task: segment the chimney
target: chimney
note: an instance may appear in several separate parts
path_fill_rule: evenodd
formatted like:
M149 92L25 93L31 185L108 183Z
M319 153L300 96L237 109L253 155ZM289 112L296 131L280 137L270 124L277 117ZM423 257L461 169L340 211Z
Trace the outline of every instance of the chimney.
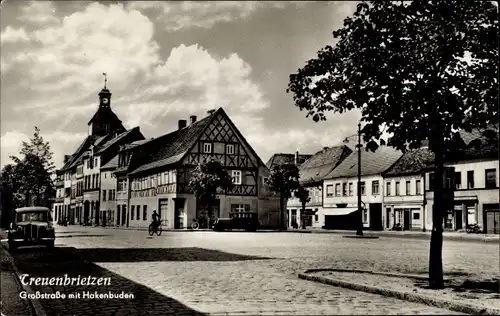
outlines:
M207 113L208 115L212 115L216 110L212 109L213 110L208 110Z
M63 162L64 164L68 162L71 157L71 155L64 155L64 159Z
M193 115L191 115L190 118L190 124L194 124L196 122L197 118L197 116Z
M185 120L179 120L178 123L178 128L179 130L185 128L187 125L187 121Z
M299 163L299 152L297 151L295 155L295 157L294 161L295 165L298 165Z

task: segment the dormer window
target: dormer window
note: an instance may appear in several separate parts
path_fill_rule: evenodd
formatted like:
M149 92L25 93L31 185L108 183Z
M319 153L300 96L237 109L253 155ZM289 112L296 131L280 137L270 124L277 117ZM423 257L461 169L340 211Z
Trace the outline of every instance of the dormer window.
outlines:
M212 153L212 144L210 143L204 143L203 146L203 153Z

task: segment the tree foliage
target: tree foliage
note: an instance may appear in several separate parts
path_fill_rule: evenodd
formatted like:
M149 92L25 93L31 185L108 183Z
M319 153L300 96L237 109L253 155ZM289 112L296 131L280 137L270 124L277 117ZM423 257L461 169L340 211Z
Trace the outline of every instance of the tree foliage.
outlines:
M282 228L285 228L284 217L285 219L285 209L284 211L285 205L284 200L288 199L292 196L292 192L298 189L300 185L299 182L299 170L295 164L282 164L273 166L270 171L270 175L265 183L269 186L269 189L279 195L280 199L281 225Z
M218 188L219 188L225 191L231 189L233 185L232 179L230 175L218 161L206 161L208 162L201 163L194 169L188 184L188 189L203 203L207 206L209 218L212 216L212 205L216 198Z
M335 46L327 46L319 51L316 58L309 60L303 68L291 75L287 91L293 93L294 103L316 122L327 119L325 112L341 113L355 109L360 110L364 124L361 135L374 151L384 129L392 134L387 144L403 151L411 148L418 148L424 140L429 140L429 147L435 156L435 175L435 180L433 220L429 266L430 284L433 288L443 287L442 264L442 224L444 217L443 184L444 156L451 157L462 142L458 130L486 129L498 123L498 19L497 7L490 1L473 1L441 0L437 1L364 1L358 4L353 16L346 18L342 28L333 32L334 38L338 40Z
M27 206L32 204L50 207L50 200L55 194L54 184L51 178L51 174L54 168L52 159L53 153L51 152L49 142L45 142L38 127L35 127L34 133L29 142L22 142L22 146L20 152L21 158L14 156L11 157L15 164L5 166L2 172L2 188L9 188L13 195L13 204L16 207L23 205Z
M385 1L361 2L353 16L345 19L343 27L332 34L339 41L334 47L328 46L319 51L317 58L308 61L306 65L295 74L291 75L288 91L292 92L296 105L316 121L326 120L325 111L342 113L356 108L361 110L364 125L362 131L365 142L381 139L383 125L393 135L387 144L400 149L417 148L423 140L429 139L438 129L445 143L451 143L457 129L470 130L475 127L486 128L489 124L498 122L498 39L497 34L498 20L496 7L490 1L417 1L407 2ZM466 62L465 57L471 57L471 62ZM453 149L452 145L445 149Z

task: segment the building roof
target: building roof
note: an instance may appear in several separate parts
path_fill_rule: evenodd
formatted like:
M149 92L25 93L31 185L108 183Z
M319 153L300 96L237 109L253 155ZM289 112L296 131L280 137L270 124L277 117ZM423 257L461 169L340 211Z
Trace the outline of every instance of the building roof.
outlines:
M258 161L259 164L264 165L260 158L246 140L221 107L218 110L198 121L184 128L136 145L134 149L144 150L148 153L147 157L135 170L130 170L129 174L132 175L180 162L185 156L190 151L206 129L217 116L221 115L242 141L247 144L251 152Z
M212 114L184 128L150 140L136 145L135 147L141 147L147 145L149 153L149 158L145 161L137 168L128 173L132 175L152 169L162 167L180 161L184 156L192 147L199 138L212 119L219 111L217 111Z
M343 146L325 147L320 151L313 155L300 166L300 182L304 184L313 183L320 181L344 160L353 151L344 145Z
M84 140L77 149L71 156L71 157L64 165L61 169L61 171L65 171L69 169L73 166L74 166L75 161L82 155L82 153L86 151L94 141L99 139L100 137L93 135L88 135Z
M397 162L399 158L403 155L402 152L396 150L391 147L385 146L380 146L375 152L367 151L361 148L361 175L365 176L370 175L380 174L384 172ZM358 152L357 150L353 152L332 171L323 178L325 179L329 179L345 177L353 177L358 175Z
M109 148L114 144L115 144L122 139L133 132L139 130L139 127L137 126L116 136L115 137L110 139L99 147L95 153L98 154L103 152Z
M434 155L429 148L425 147L411 150L404 153L402 157L388 170L384 174L388 176L392 176L408 174L413 174L421 172L422 170L426 168L434 162Z
M99 107L95 114L93 116L89 121L88 124L95 122L95 121L100 122L122 122L118 117L112 110L110 107Z
M103 170L107 170L116 169L118 166L119 159L119 155L117 154L109 161L103 166L99 169Z
M266 164L267 168L270 169L276 165L290 164L294 164L295 162L295 155L297 154L283 153L276 153L270 158ZM313 156L314 155L308 154L299 154L298 161L299 166L307 160Z

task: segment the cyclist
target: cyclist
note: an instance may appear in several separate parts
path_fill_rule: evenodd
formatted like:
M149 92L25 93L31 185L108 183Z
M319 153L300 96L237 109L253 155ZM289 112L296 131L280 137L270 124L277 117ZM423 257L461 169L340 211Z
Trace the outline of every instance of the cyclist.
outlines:
M152 219L153 231L155 231L156 232L160 222L159 220L159 216L156 211L157 210L154 210L152 215Z

